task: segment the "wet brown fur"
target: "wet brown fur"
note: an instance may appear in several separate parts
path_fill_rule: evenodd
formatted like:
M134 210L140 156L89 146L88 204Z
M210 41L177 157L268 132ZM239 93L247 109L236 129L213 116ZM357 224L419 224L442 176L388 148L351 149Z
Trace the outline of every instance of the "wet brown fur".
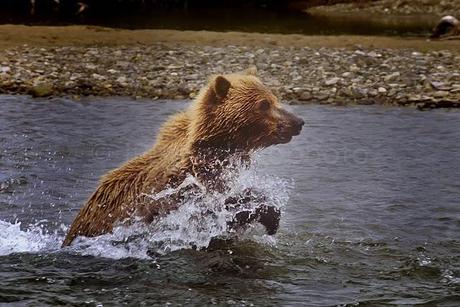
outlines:
M278 134L276 126L280 119L276 112L267 111L261 112L258 108L261 101L267 100L271 109L279 108L279 102L269 89L263 85L252 70L247 73L212 77L207 86L202 89L200 93L188 109L170 117L160 130L155 144L150 150L103 176L97 189L77 215L62 245L69 245L78 236L96 236L111 232L115 223L129 222L133 216L138 216L148 222L175 209L178 203L174 199L153 201L142 195L163 190L167 186L176 186L182 182L188 173L194 175L211 188L219 188L218 174L209 171L206 167L212 160L224 159L229 155L237 153L243 158L255 149L277 143Z

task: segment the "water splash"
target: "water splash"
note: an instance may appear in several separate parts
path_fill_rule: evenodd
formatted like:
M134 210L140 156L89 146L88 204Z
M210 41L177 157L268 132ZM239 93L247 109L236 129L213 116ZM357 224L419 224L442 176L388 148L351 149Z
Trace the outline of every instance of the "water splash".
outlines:
M19 222L11 223L0 220L0 256L8 255L12 253L33 252L50 251L58 249L62 241L63 237L58 236L56 233L50 233L40 225L38 224L29 225L25 230L21 230L21 223Z
M199 182L195 177L189 175L179 187L166 189L162 191L148 195L152 200L176 193L180 189L194 186L193 192L188 193L181 202L178 209L165 217L149 225L139 222L133 223L130 227L118 226L114 227L113 233L91 238L81 237L76 239L71 247L66 247L64 251L85 255L117 259L131 257L143 259L151 257L152 253L164 254L175 250L195 248L199 249L207 247L213 238L235 236L228 228L228 223L237 212L226 209L225 202L229 197L233 197L249 189L264 195L264 204L282 209L288 201L288 192L292 186L292 182L269 175L260 173L255 160L249 168L239 167L237 171L230 171L225 175L230 187L228 191L221 193L216 192L210 193ZM20 223L13 224L0 221L0 255L23 252L59 251L63 237L55 233L49 233L44 229L33 225L25 230L21 230ZM252 231L250 235L254 241L264 244L276 244L273 239ZM254 208L261 203L248 204L245 208ZM246 233L245 239L249 238Z

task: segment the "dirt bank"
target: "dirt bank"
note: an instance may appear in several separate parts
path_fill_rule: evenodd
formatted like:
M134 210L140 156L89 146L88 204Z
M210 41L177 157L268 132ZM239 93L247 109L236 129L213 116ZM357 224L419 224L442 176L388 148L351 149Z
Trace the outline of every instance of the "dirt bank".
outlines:
M460 41L434 42L428 41L422 38L409 38L342 35L340 36L314 36L275 34L245 33L241 32L224 32L161 30L125 30L88 26L78 26L56 27L12 25L0 25L0 49L22 46L22 45L50 47L69 46L113 46L146 45L157 43L197 45L208 46L224 46L228 45L251 46L270 46L303 47L307 46L312 48L325 47L335 48L361 46L365 48L404 48L415 49L419 51L445 50L460 51Z

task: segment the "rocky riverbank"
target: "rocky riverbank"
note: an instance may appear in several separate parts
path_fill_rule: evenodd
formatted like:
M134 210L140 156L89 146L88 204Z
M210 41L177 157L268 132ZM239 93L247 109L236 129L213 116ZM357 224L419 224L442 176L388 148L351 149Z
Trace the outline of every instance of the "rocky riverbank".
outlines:
M127 96L157 99L193 99L211 74L241 71L251 65L256 65L263 80L278 92L282 99L294 103L349 104L381 104L405 106L416 106L420 108L460 107L460 41L431 42L421 39L410 39L357 36L314 36L242 33L230 33L157 30L118 30L78 27L42 27L0 26L0 94L30 94L38 97L67 95L76 97L89 95L106 96Z
M351 48L267 47L256 48L237 46L218 47L200 46L167 46L160 43L149 46L135 47L24 47L8 49L0 52L0 94L30 94L35 96L66 95L79 96L86 95L109 96L117 95L137 97L183 99L194 98L210 74L239 71L256 64L263 80L275 89L284 100L296 103L349 104L370 104L411 105L421 108L440 107L460 107L460 55L446 51L434 51L426 53L404 50Z

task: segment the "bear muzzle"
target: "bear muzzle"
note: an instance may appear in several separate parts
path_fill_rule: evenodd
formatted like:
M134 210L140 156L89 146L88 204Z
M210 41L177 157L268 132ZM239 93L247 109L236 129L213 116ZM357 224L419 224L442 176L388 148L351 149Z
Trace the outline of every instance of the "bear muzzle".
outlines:
M282 144L290 142L293 136L299 135L305 122L304 120L300 118L289 112L282 109L279 109L280 120L277 126L277 135L278 139L276 143Z

